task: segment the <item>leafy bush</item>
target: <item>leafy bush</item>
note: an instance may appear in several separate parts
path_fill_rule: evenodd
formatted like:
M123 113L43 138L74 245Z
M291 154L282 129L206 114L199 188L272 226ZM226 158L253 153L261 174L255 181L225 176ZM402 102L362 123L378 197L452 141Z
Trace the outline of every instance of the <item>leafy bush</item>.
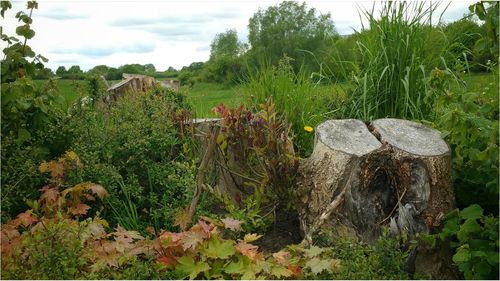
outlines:
M142 229L148 226L153 226L158 230L165 227L171 228L173 224L173 217L179 207L186 205L194 185L195 162L189 159L191 155L190 145L191 139L189 128L190 116L182 96L169 90L156 89L149 93L143 94L131 94L119 100L112 107L102 106L91 108L85 108L75 113L69 125L72 136L72 149L79 154L83 161L87 164L85 169L78 174L73 175L70 181L74 183L85 181L92 181L105 185L110 193L107 203L111 206L102 213L112 224L119 223L131 229Z
M458 206L462 208L474 203L480 204L490 213L497 213L498 209L499 179L498 180L499 134L498 112L499 102L498 89L499 81L497 75L492 75L493 81L488 85L482 85L478 88L465 90L461 89L442 95L438 103L435 126L443 133L446 141L451 145L452 156L454 188Z
M21 39L14 37L10 37L2 33L1 37L7 46L3 50L4 55L1 62L1 153L2 163L1 172L2 196L1 200L2 210L2 222L26 208L25 199L35 199L38 195L37 189L43 182L41 177L36 171L39 163L60 154L66 149L65 136L63 127L65 115L60 109L65 99L57 92L54 82L50 80L42 87L38 87L31 78L35 75L37 70L42 70L47 59L40 55L35 53L27 43L28 40L34 37L35 33L31 28L33 11L39 7L35 1L28 1L27 5L28 13L21 11L16 14L16 19L22 23L16 29L16 33ZM11 5L9 1L2 1L1 6L2 10L1 14L2 18Z
M460 211L456 210L450 213L446 218L445 223L439 238L444 239L451 238L451 246L457 250L453 257L453 261L464 274L466 279L488 279L497 280L499 276L499 222L498 217L488 216L483 215L483 210L479 205L475 204Z

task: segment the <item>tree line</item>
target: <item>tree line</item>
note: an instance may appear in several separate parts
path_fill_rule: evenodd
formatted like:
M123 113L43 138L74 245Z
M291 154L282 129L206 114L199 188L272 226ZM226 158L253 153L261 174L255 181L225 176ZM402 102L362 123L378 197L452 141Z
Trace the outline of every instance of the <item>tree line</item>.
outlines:
M274 65L285 56L291 59L292 66L296 72L301 68L312 76L319 79L326 78L330 81L345 78L345 73L362 67L363 62L357 38L373 31L364 28L350 35L342 36L338 34L330 14L320 14L316 9L308 7L305 2L285 1L274 6L259 10L249 19L248 30L248 43L241 42L235 29L229 29L216 35L211 44L210 58L205 62L194 62L178 70L172 67L164 71L157 71L153 64L126 64L117 68L99 65L84 73L77 64L67 69L61 65L54 73L48 68L37 71L35 79L45 79L55 75L64 79L83 79L88 75L102 75L108 80L120 80L123 73L144 74L159 78L175 78L180 80L182 84L193 84L197 82L213 82L227 84L235 83L245 79L248 72L265 64ZM450 68L460 72L487 71L487 65L498 61L498 48L488 48L488 42L484 40L491 31L490 26L471 14L467 14L458 21L430 26L429 31L433 40L429 41L426 55L436 57L436 68L444 63ZM348 62L339 68L339 62Z

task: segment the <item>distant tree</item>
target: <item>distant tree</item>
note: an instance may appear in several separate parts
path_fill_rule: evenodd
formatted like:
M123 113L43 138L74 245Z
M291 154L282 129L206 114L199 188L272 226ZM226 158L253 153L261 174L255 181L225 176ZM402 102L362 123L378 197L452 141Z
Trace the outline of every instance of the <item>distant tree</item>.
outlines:
M101 76L99 75L107 76L108 72L110 68L108 66L104 65L97 65L88 71L88 74L97 75Z
M54 75L53 71L49 68L44 67L43 69L36 69L34 74L33 79L48 79L54 76Z
M243 67L243 63L240 57L244 48L242 43L238 39L236 30L230 29L223 33L218 33L215 37L211 44L211 51L210 58L205 67L204 74L202 75L202 79L222 83L229 83L234 82L237 78L241 78L241 74Z
M216 60L217 58L224 57L234 58L240 55L242 49L242 45L238 39L236 30L230 29L225 32L217 34L211 44L211 49L210 60Z
M294 67L312 60L305 50L318 55L324 50L328 39L332 37L338 36L333 24L330 13L317 15L315 8L309 9L305 2L301 4L294 1L284 1L277 5L270 7L265 10L260 9L250 18L248 27L249 31L248 37L253 58L259 57L264 55L274 64L285 55L295 59Z
M137 74L145 73L144 72L144 66L139 64L126 64L121 66L120 65L119 69L122 73Z
M150 63L151 64L145 64L144 67L144 71L147 73L152 74L156 72L156 69L154 65Z
M173 67L171 66L170 65L166 71L167 72L177 72L177 70Z
M67 72L69 74L76 74L83 73L83 72L80 67L81 66L75 65L74 65L70 67Z
M65 67L63 66L59 66L56 71L57 76L58 75L62 75L67 73L67 71Z
M478 23L468 18L466 18L447 24L443 29L448 41L448 56L447 61L450 66L460 67L458 65L465 66L467 61L468 64L472 64L473 60L473 51L476 43L483 35L483 29L478 24Z

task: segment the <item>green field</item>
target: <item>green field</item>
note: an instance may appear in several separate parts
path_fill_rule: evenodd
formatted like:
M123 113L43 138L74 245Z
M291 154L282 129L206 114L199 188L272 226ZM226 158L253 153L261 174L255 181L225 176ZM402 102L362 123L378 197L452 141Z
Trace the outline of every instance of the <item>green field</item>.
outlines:
M229 86L213 83L201 83L196 83L192 88L183 87L182 90L186 95L188 100L193 107L193 115L196 117L216 117L212 110L214 107L222 103L229 106L234 107L245 103L242 87L237 85ZM83 80L57 80L59 92L66 98L66 107L68 107L86 93L87 89L87 81ZM465 74L460 77L465 81L467 91L475 91L484 90L484 87L489 87L491 91L498 91L498 85L495 86L493 74L487 73L474 73L472 74ZM321 85L316 88L321 92L321 96L332 95L345 94L345 86L333 85ZM452 83L451 87L451 91L455 92L465 90L456 83ZM45 84L47 80L34 80L39 87ZM111 84L118 81L110 81Z

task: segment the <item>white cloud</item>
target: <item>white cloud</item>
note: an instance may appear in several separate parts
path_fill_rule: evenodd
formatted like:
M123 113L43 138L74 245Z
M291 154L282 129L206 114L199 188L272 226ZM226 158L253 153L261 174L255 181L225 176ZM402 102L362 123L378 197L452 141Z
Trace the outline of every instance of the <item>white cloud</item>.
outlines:
M29 43L35 51L49 58L48 66L55 69L60 65L69 66L78 64L85 70L97 65L104 64L115 67L129 63L153 63L160 71L172 66L177 69L196 61L206 61L210 53L210 44L216 34L232 28L237 30L239 38L246 41L248 20L260 7L264 9L281 1L265 0L250 1L236 0L202 1L198 0L178 1L101 1L39 1L39 9L33 12L35 36ZM306 1L309 7L314 7L319 13L330 13L339 34L351 34L353 29L360 30L360 20L356 6L370 8L374 2L362 1L356 4L350 1L312 0ZM2 25L6 34L15 35L15 27L19 25L14 16L17 11L25 8L25 2L13 2L13 9L7 12ZM444 16L444 20L458 19L474 1L453 1ZM6 45L0 42L2 48Z

